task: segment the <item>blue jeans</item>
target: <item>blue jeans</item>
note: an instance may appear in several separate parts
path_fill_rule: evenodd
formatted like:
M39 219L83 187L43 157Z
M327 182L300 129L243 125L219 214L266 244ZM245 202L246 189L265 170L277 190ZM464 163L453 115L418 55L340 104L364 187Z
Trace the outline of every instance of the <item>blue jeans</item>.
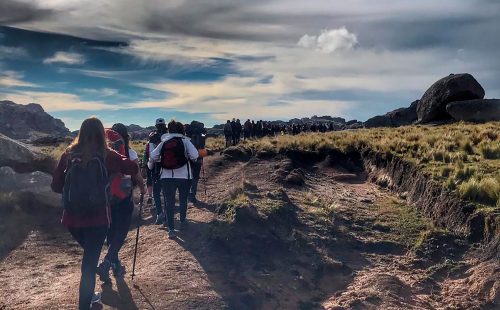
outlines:
M81 275L79 291L79 310L89 310L95 287L95 276L100 254L106 235L108 228L107 226L99 226L96 227L69 228L69 231L73 237L83 249L83 257L81 267Z
M180 220L183 221L186 219L187 211L187 202L191 180L187 179L177 179L161 179L162 188L165 202L165 207L167 218L168 228L173 231L174 227L175 203L175 197L178 190L179 193L179 198Z
M128 233L130 227L132 215L134 207L131 197L126 199L111 207L111 211L112 221L109 229L107 235L107 242L109 246L108 251L105 258L112 263L118 263L119 259L118 254L123 245Z
M152 187L153 193L153 198L156 210L156 214L157 216L163 213L163 209L161 201L161 194L162 188L161 181L162 180L153 178L153 183Z

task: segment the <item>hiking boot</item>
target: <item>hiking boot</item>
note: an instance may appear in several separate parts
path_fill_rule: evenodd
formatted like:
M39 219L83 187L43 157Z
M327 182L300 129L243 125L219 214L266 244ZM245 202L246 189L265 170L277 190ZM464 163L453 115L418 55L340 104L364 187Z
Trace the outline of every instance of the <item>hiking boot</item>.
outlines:
M168 234L168 238L171 239L176 239L177 237L177 235L174 229L170 230L169 230Z
M107 284L111 283L111 279L109 275L109 271L112 266L112 263L106 259L102 261L102 262L97 268L96 272L99 276L100 280L104 283Z
M155 225L160 225L164 223L165 219L164 214L163 216L163 212L162 214L158 215L155 222Z
M94 292L94 293L91 300L91 306L92 308L92 304L97 303L99 303L101 300L101 293L99 292Z
M188 227L188 223L187 219L183 219L185 220L180 220L180 226L181 230L184 230Z
M123 277L126 273L126 271L125 266L122 265L120 261L116 262L118 263L113 263L112 266L113 275L116 277Z

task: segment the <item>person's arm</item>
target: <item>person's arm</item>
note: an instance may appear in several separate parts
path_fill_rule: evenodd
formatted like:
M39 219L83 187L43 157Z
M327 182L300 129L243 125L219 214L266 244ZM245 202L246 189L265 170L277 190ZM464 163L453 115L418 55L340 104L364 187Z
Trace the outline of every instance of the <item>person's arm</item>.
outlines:
M112 150L108 150L106 160L106 165L111 172L119 172L123 174L133 176L137 174L139 170L137 163L118 153Z
M184 142L186 146L187 155L191 161L195 161L198 159L199 155L199 153L195 146L192 143L192 142L187 139L184 139Z
M161 149L163 145L164 142L161 142L161 143L152 150L151 149L150 155L149 162L153 163L157 162L160 158Z
M66 152L64 153L63 153L53 174L53 177L51 185L52 190L57 193L62 193L65 179L65 172L67 165L67 156Z

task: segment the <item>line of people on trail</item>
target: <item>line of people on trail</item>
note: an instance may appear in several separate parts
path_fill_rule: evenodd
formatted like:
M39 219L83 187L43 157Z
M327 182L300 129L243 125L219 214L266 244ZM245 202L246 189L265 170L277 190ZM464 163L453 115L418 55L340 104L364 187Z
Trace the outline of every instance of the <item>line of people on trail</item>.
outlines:
M250 139L261 138L267 136L274 136L282 134L296 135L305 132L321 132L334 131L335 127L333 123L316 123L300 124L296 123L290 124L279 124L260 120L256 122L249 119L242 125L239 119L228 120L227 121L223 128L225 138L226 146L234 146L240 143L242 136L244 141Z
M196 203L197 186L204 157L207 153L204 149L204 136L205 130L203 124L195 121L186 126L173 120L167 124L162 118L156 120L156 130L151 133L142 162L142 171L147 176L146 189L137 152L130 147L127 128L119 122L106 130L99 119L93 117L83 121L78 135L62 155L54 172L51 186L54 191L62 194L63 210L61 222L83 249L79 295L79 309L90 309L92 304L100 301L100 293L94 292L96 273L103 283L111 283L110 271L116 277L123 277L126 271L119 258L119 253L128 234L134 209L133 188L138 187L142 197L148 192L152 195L155 202L157 217L155 222L167 225L169 238L176 238L176 231L174 225L176 192L179 192L180 224L185 229L187 222L187 211L188 199ZM99 259L105 240L108 246L107 251L99 265ZM164 199L163 206L161 199L162 192Z

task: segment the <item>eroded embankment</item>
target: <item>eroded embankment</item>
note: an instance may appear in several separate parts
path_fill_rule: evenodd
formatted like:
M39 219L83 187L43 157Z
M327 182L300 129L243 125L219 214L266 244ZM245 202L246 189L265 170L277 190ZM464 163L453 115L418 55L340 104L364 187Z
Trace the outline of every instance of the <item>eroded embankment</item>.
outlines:
M484 242L490 249L491 254L499 254L498 250L500 231L500 217L498 212L480 208L471 202L465 201L459 198L453 193L443 187L441 183L435 181L415 165L398 157L364 150L361 154L363 165L369 176L370 180L401 194L426 216L432 219L437 226L466 237L472 242Z
M341 165L351 170L359 172L364 171L370 181L396 192L414 206L424 215L432 220L435 226L467 238L472 243L480 242L486 245L485 255L489 258L500 255L500 211L482 208L473 203L459 198L455 193L448 190L439 182L433 180L431 176L427 174L414 164L406 160L391 154L381 154L368 149L359 151L355 150L345 153L339 150L325 150L317 152L293 150L288 150L284 154L298 164L309 164L322 161L326 159L333 163ZM255 156L265 158L271 156L268 152L260 152Z

